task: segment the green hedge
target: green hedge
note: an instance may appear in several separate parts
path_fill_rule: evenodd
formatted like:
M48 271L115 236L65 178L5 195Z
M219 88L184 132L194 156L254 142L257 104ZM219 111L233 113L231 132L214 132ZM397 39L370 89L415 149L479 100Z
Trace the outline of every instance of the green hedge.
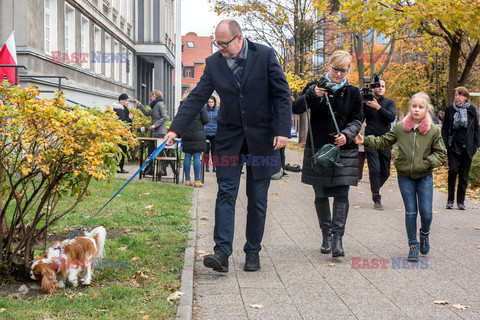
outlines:
M475 187L480 187L480 152L477 152L473 158L471 168L469 174L469 184Z

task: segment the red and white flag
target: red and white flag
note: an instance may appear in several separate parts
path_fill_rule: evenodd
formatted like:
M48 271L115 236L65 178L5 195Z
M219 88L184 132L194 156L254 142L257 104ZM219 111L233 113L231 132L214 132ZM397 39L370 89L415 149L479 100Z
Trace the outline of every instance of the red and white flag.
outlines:
M0 52L0 65L16 65L17 63L16 47L15 46L14 34L13 31L7 40L5 44L2 48ZM11 67L0 67L0 83L3 79L4 75L5 75L11 84L15 83L15 68ZM17 80L17 85L19 82Z

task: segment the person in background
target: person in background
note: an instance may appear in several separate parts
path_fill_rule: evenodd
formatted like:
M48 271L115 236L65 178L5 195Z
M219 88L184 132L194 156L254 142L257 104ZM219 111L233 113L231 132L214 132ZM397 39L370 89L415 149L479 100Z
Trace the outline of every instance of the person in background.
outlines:
M384 80L379 80L379 86L372 90L374 98L372 101L365 101L363 109L366 124L365 131L365 135L369 135L380 136L390 131L392 122L396 119L396 103L391 99L384 97L386 88L386 84ZM379 210L383 210L384 208L381 202L380 190L390 175L391 151L391 147L384 150L374 150L365 146L365 153L367 160L372 198L374 205L374 209Z
M129 102L129 97L125 92L118 97L118 103L114 103L112 107L114 112L115 112L120 120L126 123L131 124L134 115L130 113L128 108ZM127 146L122 144L119 145L122 151L122 155L121 159L119 163L119 169L116 173L128 173L128 171L124 170L125 159L127 151Z
M166 133L166 123L168 119L167 110L165 105L163 101L163 93L159 90L153 90L150 94L150 110L147 111L137 99L136 104L137 106L145 116L151 116L151 124L149 132L149 137L154 138L163 138ZM149 156L155 149L155 141L149 141L148 150ZM146 174L152 175L154 170L151 163L146 170ZM165 169L162 165L162 172L160 172L160 176L161 175L165 174Z
M173 144L173 139L182 134L215 90L223 103L219 111L215 141L215 155L222 160L216 171L218 190L215 210L214 249L215 254L205 256L203 262L206 267L218 272L228 272L228 260L233 251L235 208L243 165L246 164L246 189L248 201L247 207L246 240L243 250L245 254L244 271L256 271L260 269L260 251L266 222L268 192L271 176L280 169L280 165L278 149L285 146L290 135L291 123L291 98L288 82L272 48L248 40L244 37L241 27L235 20L227 19L220 22L216 28L214 44L219 50L206 59L204 72L197 86L188 97L176 116L165 138L168 144Z
M207 150L205 154L204 161L206 168L207 173L210 171L209 167L210 153L212 157L212 171L216 173L216 166L214 161L215 151L215 137L217 128L218 110L217 101L216 97L212 95L207 102L206 109L209 120L205 127L206 139L210 142L207 145Z
M472 160L473 157L480 146L480 135L479 118L476 110L474 106L470 104L468 88L462 87L456 87L454 94L454 103L446 108L442 126L442 136L447 149L449 170L448 171L448 198L446 206L447 209L452 209L454 204L456 179L458 175L457 206L459 210L467 209L464 203L468 181L468 177Z
M439 128L433 124L429 110L433 109L428 94L421 92L416 94L411 98L409 109L410 113L390 131L384 135L377 137L373 135L367 136L358 135L355 139L355 143L363 144L367 147L375 149L387 149L397 142L398 154L394 161L398 176L398 183L405 207L405 222L409 246L408 261L418 262L419 252L425 256L430 250L429 237L433 214L433 179L432 170L443 163L446 152ZM419 211L421 219L420 244L417 240L417 217Z
M302 172L302 182L313 186L315 197L314 203L323 237L323 241L320 250L322 254L332 253L332 257L340 257L345 255L342 242L349 209L349 186L358 184L358 147L353 141L359 132L363 121L362 106L362 100L359 89L348 82L347 76L352 64L351 56L347 51L339 50L332 53L328 63L328 72L324 77L332 88L333 94L317 86L315 81L308 84L293 104L293 113L300 114L310 109L310 118L311 128L307 135L307 142L304 152ZM312 136L315 152L327 144L334 144L340 148L340 162L342 166L334 166L321 174L313 169L311 164L313 152L310 143ZM334 123L329 111L325 94L327 94L333 110L341 134L337 135ZM333 207L333 220L329 200L330 196L334 198Z
M206 135L204 127L208 122L209 120L206 109L202 108L199 113L198 113L182 136L182 149L185 154L184 162L185 184L188 186L192 186L190 171L191 162L193 157L194 179L193 187L203 187L201 180L201 155L206 149ZM184 102L196 85L192 85L187 88L182 97L182 101L180 102L179 113L182 108Z

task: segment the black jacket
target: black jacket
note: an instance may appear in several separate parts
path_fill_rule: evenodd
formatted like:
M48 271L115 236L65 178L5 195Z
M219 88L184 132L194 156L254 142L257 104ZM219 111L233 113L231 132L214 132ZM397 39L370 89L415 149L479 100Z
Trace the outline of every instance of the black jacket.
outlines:
M380 97L377 101L381 107L379 110L377 110L364 104L363 111L366 123L365 136L368 135L381 136L390 131L391 127L391 123L395 120L396 116L396 105L394 100L384 97Z
M130 115L128 108L118 103L113 103L112 107L114 111L117 115L120 120L125 122L128 123L132 123L132 119L129 118L129 113Z
M456 112L452 104L446 108L444 118L442 125L442 136L446 147L449 152L453 152L461 154L463 148L465 148L470 158L472 158L480 146L480 135L479 118L475 107L471 105L470 106L467 112L468 118L468 128L460 128L456 130L453 129L454 115Z
M324 97L318 98L314 92L314 83L312 82L305 87L301 94L293 103L293 113L300 114L306 111L305 99L311 111L311 122L312 132L308 131L304 157L302 175L302 182L311 185L327 186L325 187L348 185L357 185L358 147L353 140L359 132L363 121L362 102L359 89L351 85L347 85L337 90L334 95L328 95L340 130L347 137L347 143L340 148L340 162L345 167L336 167L327 171L321 175L311 168L311 158L312 154L310 136L313 131L313 136L315 152L319 150L323 145L330 143L334 144L335 127Z
M195 153L204 152L206 149L206 136L204 126L208 123L209 119L205 108L202 108L191 123L187 130L183 133L182 138L182 148L185 153ZM179 111L182 107L183 101L181 101Z

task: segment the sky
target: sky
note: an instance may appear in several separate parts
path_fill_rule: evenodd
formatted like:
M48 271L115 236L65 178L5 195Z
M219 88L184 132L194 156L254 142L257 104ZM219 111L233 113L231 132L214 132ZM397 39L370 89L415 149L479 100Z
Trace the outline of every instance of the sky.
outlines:
M195 32L199 36L210 36L215 30L216 25L223 19L210 9L214 6L206 0L181 0L181 34L184 35L189 32Z

